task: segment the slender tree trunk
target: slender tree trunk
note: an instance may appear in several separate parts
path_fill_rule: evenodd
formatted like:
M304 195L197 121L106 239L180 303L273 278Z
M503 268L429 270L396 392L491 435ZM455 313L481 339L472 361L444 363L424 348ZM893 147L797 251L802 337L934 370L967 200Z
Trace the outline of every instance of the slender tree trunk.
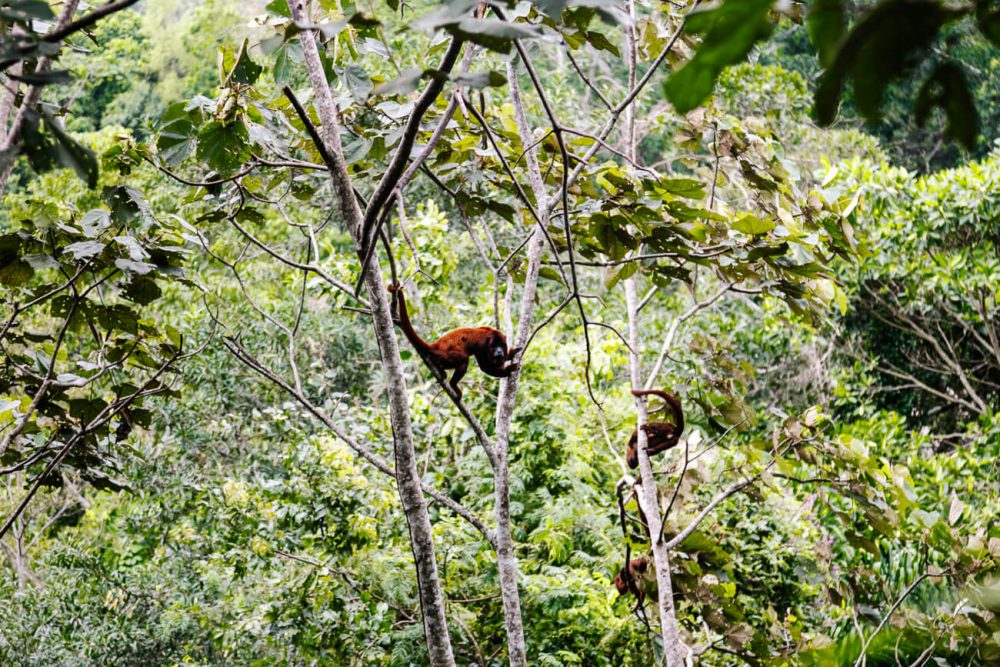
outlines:
M509 662L514 667L525 667L528 663L518 585L518 561L514 549L510 511L509 446L510 428L516 401L520 370L501 381L496 415L495 430L496 463L493 470L494 476L496 526L496 553L508 646ZM524 348L532 329L534 306L545 240L542 224L537 224L528 245L528 260L517 330L511 346ZM510 61L507 68L508 82L522 145L530 145L532 135L526 119L514 61ZM536 202L547 201L537 160L536 149L532 148L525 153L529 176Z
M378 262L373 259L366 267L362 267L386 381L394 443L395 463L398 490L407 523L415 562L418 588L430 665L449 667L455 664L446 618L443 596L438 575L429 517L421 486L414 447L404 373L386 291ZM360 238L363 215L354 196L339 135L339 110L332 95L321 64L313 30L305 30L299 35L322 126L324 142L335 163L331 177L342 215L360 252ZM295 22L308 25L304 0L294 0L290 4Z
M638 496L639 504L647 520L650 535L655 537L652 543L653 558L656 571L660 628L665 660L668 667L676 667L684 664L689 653L680 636L674 607L669 552L662 538L662 523L665 519L661 512L655 478L647 452L647 435L643 427L648 421L646 397L635 397L638 439L637 444L641 485ZM636 280L633 275L625 281L626 301L628 314L630 355L629 364L632 389L643 389L641 366L641 340L638 321L638 302L636 292ZM634 0L626 0L626 9L632 18L632 23L624 27L626 39L626 57L628 68L628 87L630 91L636 87L637 54L635 28L636 13ZM626 154L633 164L638 162L635 121L635 99L625 108L625 130Z
M645 397L635 397L637 415L639 472L641 483L638 496L639 504L647 520L650 535L654 537L652 546L658 590L658 602L661 635L666 663L670 667L683 666L688 655L688 650L681 638L674 608L669 553L661 534L662 514L658 499L656 483L649 457L646 451L647 442L646 433L642 427L648 420L646 401ZM634 276L625 281L626 298L629 324L630 366L631 385L635 389L642 389L641 368L641 340L638 327L638 305Z
M510 511L509 456L509 442L510 428L516 400L520 369L501 381L496 418L495 442L497 463L494 468L495 506L497 524L496 533L496 551L508 644L509 662L514 667L523 667L527 665L526 650L518 585L518 563L514 548ZM536 227L529 245L527 274L525 278L518 329L513 342L514 347L524 347L531 332L533 316L533 308L545 237L541 227Z

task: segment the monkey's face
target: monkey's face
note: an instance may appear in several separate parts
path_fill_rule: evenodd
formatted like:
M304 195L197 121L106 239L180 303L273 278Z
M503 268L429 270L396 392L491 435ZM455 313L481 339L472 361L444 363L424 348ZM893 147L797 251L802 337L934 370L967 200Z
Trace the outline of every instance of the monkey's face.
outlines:
M495 365L499 367L503 365L507 358L508 350L504 337L499 333L492 333L489 349L489 354Z
M491 351L491 355L494 361L498 365L502 365L506 359L507 355L507 349L505 344L502 341L497 344L493 345Z

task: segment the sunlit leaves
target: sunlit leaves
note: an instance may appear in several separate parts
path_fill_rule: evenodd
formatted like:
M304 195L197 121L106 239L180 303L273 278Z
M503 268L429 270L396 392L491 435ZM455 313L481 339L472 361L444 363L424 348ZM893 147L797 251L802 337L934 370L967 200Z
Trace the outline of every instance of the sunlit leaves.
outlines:
M771 231L775 226L773 221L761 219L752 215L745 215L732 223L733 229L749 235L759 235Z

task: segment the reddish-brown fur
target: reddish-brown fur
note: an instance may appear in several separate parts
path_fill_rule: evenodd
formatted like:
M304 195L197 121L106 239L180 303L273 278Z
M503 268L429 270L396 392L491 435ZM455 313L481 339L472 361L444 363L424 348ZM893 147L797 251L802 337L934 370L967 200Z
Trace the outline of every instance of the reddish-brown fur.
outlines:
M457 384L467 372L469 357L474 357L483 372L494 377L507 377L519 366L512 361L519 349L508 350L506 339L503 333L491 327L459 328L446 333L433 343L428 343L416 333L409 318L402 288L394 285L390 285L386 288L397 295L399 303L399 323L409 341L425 358L442 370L455 369L450 384L460 398L462 393Z
M677 445L685 426L682 408L677 398L665 391L659 390L633 390L632 394L636 396L655 395L663 399L673 414L675 424L659 422L647 424L642 426L647 438L647 454L651 456L661 453ZM629 439L626 452L626 459L630 468L638 468L638 461L637 445L638 439L638 430L635 430Z
M642 605L648 592L655 587L649 580L650 578L646 576L649 569L650 560L646 557L641 557L630 560L627 567L622 567L614 579L615 586L620 595L633 594L637 599L637 604Z

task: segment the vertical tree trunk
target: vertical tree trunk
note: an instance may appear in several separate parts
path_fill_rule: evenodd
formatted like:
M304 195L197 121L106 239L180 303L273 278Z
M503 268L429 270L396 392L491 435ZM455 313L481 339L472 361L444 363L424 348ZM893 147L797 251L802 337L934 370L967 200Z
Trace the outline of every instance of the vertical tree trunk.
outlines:
M520 369L501 381L496 418L495 442L497 463L494 468L495 506L497 524L496 533L496 552L507 634L509 661L512 667L523 667L527 665L526 650L518 586L518 563L514 548L510 511L509 456L509 441L510 427L516 400ZM544 234L541 227L536 227L529 245L527 274L525 278L518 329L513 342L514 347L524 347L532 328L533 308L544 243Z
M416 570L418 588L430 665L448 667L455 664L446 618L443 597L438 576L430 522L421 486L414 448L405 378L387 295L378 262L373 260L362 269L371 307L373 324L379 344L383 368L385 372L391 422L393 431L397 483L404 514L407 521ZM299 35L322 126L324 142L335 163L331 177L342 216L360 252L362 214L354 196L339 135L339 110L332 95L320 61L313 30L305 30ZM294 0L290 4L294 20L301 25L308 24L304 0Z
M652 546L658 589L658 605L665 660L668 667L676 667L684 664L688 654L688 650L681 638L674 608L669 553L661 535L662 514L658 500L656 483L649 457L646 451L647 441L646 434L642 427L648 420L645 397L635 397L637 417L638 440L637 444L641 485L639 490L638 501L647 520L650 535L654 537ZM629 324L630 366L631 383L633 388L642 390L641 369L641 340L638 327L638 307L634 276L625 281L626 298Z
M659 503L656 482L647 452L647 435L642 427L648 422L647 406L645 397L635 397L638 439L637 444L641 485L638 496L639 504L647 520L650 535L655 537L652 541L653 558L656 570L661 637L663 642L664 657L668 667L683 665L688 655L688 650L681 639L674 608L669 553L662 538L662 523L665 519L662 515ZM639 331L635 276L625 280L626 300L628 314L630 355L629 364L632 389L643 389L641 366L641 337ZM636 16L634 0L626 0L626 9L634 21L624 27L626 39L626 57L628 68L628 87L631 91L636 85L637 48L634 24ZM638 163L635 127L635 99L625 108L625 126L626 154L633 163Z
M510 428L516 401L520 370L501 380L495 424L496 463L493 470L494 476L496 526L496 553L507 636L509 661L512 667L525 667L528 663L518 585L518 562L514 549L510 512L509 443ZM517 328L511 347L524 347L532 330L534 306L545 238L542 224L537 224L528 245L528 261ZM530 146L532 136L525 114L514 60L507 64L508 83L515 112L515 118L522 145ZM546 202L546 195L542 181L535 148L526 150L525 157L533 193L537 202Z

